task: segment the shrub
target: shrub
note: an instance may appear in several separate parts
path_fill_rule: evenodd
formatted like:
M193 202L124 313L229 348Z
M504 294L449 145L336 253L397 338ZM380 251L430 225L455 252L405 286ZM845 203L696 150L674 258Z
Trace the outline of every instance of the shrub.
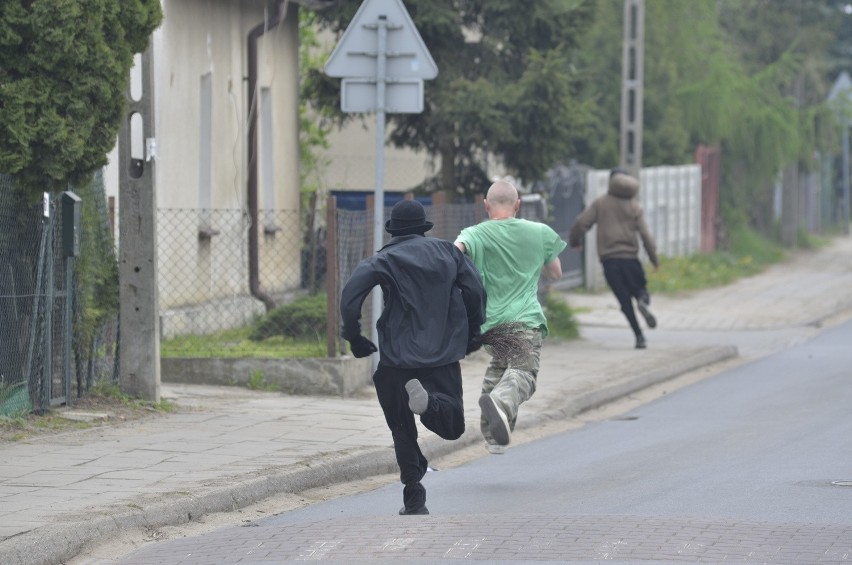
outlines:
M276 308L261 319L249 335L249 339L253 341L261 341L274 336L306 337L313 338L325 334L327 321L327 300L324 294L300 297L291 303Z
M550 292L546 294L543 306L548 323L548 332L549 336L566 339L575 339L579 337L579 327L573 311L567 302L557 294Z

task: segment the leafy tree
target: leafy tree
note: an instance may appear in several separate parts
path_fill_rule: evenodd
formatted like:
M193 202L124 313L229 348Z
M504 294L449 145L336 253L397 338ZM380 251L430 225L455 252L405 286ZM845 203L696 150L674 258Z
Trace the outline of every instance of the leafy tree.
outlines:
M0 171L14 178L4 186L5 217L13 219L0 234L0 255L8 258L16 289L33 289L37 251L19 248L23 243L33 241L47 225L39 226L40 214L36 204L42 192L56 192L72 186L83 198L82 252L77 265L80 316L75 319L75 343L78 352L90 350L98 323L116 310L117 298L117 270L110 237L105 237L97 216L97 204L104 205L102 192L96 191L94 174L106 164L107 154L115 144L125 106L125 92L134 54L143 51L162 18L160 0L4 0L0 5ZM27 383L28 375L17 375L22 369L12 348L0 348L0 366L6 367L6 374ZM32 319L31 304L27 300L13 313L7 308L0 310L0 322L11 327L17 318Z
M717 144L723 147L723 215L727 224L751 224L769 233L772 213L772 188L780 169L792 162L810 166L814 150L832 144L828 113L822 103L825 97L825 60L839 8L827 9L825 3L814 0L722 0L718 2L684 2L680 0L657 0L645 4L643 164L649 166L689 162L698 143ZM594 25L583 39L575 60L582 83L582 97L593 102L595 136L575 140L577 159L603 169L617 163L620 118L623 0L600 0Z
M831 83L829 77L829 54L840 21L837 3L818 0L750 0L746 2L725 0L719 3L720 21L726 37L735 47L746 75L753 79L746 98L748 111L736 134L727 140L726 154L735 162L725 168L726 180L732 190L724 194L729 217L738 214L765 233L772 231L772 186L780 171L785 168L812 170L817 166L814 156L817 150L826 150L836 143L836 136L830 134L832 117L824 102ZM781 218L788 224L797 218ZM785 191L795 188L786 182ZM795 192L784 198L798 198Z
M507 168L525 182L537 180L555 163L571 155L573 135L589 125L589 109L578 97L578 82L570 64L570 56L593 17L595 0L553 0L528 4L511 0L452 0L444 2L409 0L405 4L439 69L438 77L426 85L423 114L389 114L390 139L396 146L425 151L440 158L441 171L426 184L462 195L480 192L488 184L488 155L501 159ZM329 79L316 72L310 78L313 103L330 109L339 106L339 81ZM349 1L318 13L324 24L339 35L349 23L359 5ZM348 117L338 115L337 121L343 123Z
M687 119L694 108L703 115L718 113L718 105L710 95L684 99L682 95L706 73L708 55L712 58L720 47L718 22L714 4L709 2L685 2L678 0L657 0L645 3L645 32L643 107L643 166L652 166L682 163L691 160L696 140L704 136ZM624 0L599 0L596 18L576 55L575 64L579 70L582 96L593 103L594 135L575 138L577 160L600 168L609 168L619 163L620 111L622 84L622 49ZM717 123L715 118L699 125L705 126Z
M145 50L150 35L160 22L162 14L159 0L4 0L0 6L0 171L16 176L21 186L30 193L59 190L69 182L74 183L87 179L92 173L106 164L107 155L115 143L125 105L124 94L134 54Z

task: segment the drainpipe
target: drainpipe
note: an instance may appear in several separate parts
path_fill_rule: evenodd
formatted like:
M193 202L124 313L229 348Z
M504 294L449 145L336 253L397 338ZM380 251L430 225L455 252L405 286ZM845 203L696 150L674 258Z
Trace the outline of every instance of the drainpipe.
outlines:
M258 70L258 39L267 32L275 28L283 22L286 16L288 0L279 0L277 17L269 22L265 21L251 29L248 35L247 45L248 57L248 98L249 102L248 121L248 166L247 199L250 217L250 224L248 237L249 265L249 283L251 295L264 303L267 313L275 308L275 302L261 287L259 277L259 258L258 239L259 235L258 186L258 141L257 136L258 96L257 92Z

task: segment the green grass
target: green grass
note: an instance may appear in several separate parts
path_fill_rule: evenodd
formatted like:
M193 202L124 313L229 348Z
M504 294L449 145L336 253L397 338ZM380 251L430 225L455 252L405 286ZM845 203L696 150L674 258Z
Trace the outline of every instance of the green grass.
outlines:
M763 237L749 230L742 229L732 232L730 251L720 251L708 254L697 254L680 257L661 257L659 270L648 272L648 288L651 293L676 294L682 292L726 285L744 277L760 273L767 267L784 259L785 255L782 248Z
M548 335L551 337L565 339L574 339L578 338L580 333L577 320L574 315L574 311L567 302L555 293L550 292L546 295L544 303L544 310L548 323Z
M252 390L267 391L275 392L273 391L278 391L279 388L276 384L267 382L263 373L259 369L255 369L250 375L246 387Z
M252 341L249 336L253 330L252 325L241 328L224 330L208 335L184 336L160 341L161 357L184 357L257 358L318 357L324 357L328 354L324 335L311 339L282 336L269 337L261 341Z
M174 404L167 400L161 400L157 403L132 398L121 391L118 385L104 380L96 383L86 394L86 398L96 401L100 399L116 402L133 409L148 408L164 412L173 412L175 408Z

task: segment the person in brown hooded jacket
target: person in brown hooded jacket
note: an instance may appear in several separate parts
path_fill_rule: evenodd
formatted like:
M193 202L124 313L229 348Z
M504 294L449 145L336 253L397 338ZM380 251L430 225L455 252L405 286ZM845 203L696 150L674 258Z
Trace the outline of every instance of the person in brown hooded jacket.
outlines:
M638 258L639 248L637 233L654 268L659 266L655 243L645 222L641 206L636 199L639 189L639 181L623 170L617 168L610 171L608 193L596 199L576 220L569 233L569 244L575 248L581 248L585 233L597 223L597 251L602 264L605 278L617 300L635 335L637 349L645 349L646 341L635 314L632 299L636 299L638 308L650 328L656 327L656 320L650 310L650 297L647 290L644 270Z

